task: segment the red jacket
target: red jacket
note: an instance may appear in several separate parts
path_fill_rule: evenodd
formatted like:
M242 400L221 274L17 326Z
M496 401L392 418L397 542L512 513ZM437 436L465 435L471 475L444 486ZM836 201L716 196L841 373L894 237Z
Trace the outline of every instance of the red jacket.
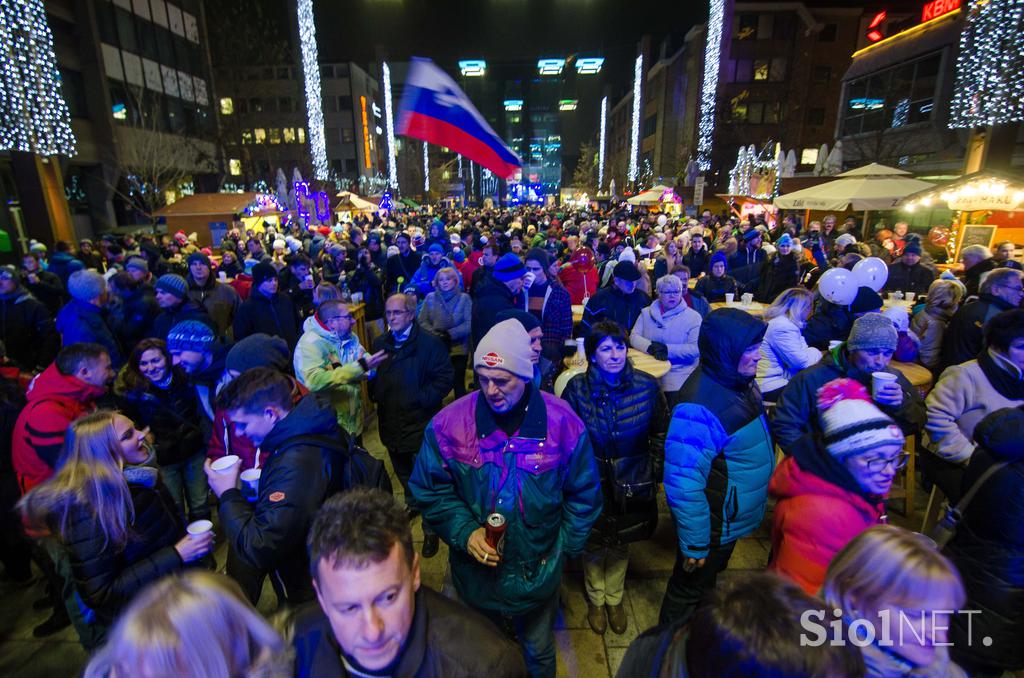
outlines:
M75 377L61 374L55 364L51 364L31 382L27 395L27 404L17 418L12 441L12 461L23 493L51 477L62 452L67 428L76 419L95 410L95 401L104 394L105 388L91 385Z
M462 278L464 290L468 293L474 271L481 266L481 262L482 252L478 252L474 251L469 253L465 261L458 270Z
M585 297L593 296L597 292L598 280L598 274L596 268L592 267L583 273L576 266L569 264L561 268L558 275L559 280L569 293L572 305L583 305Z
M784 576L798 584L810 595L816 595L824 580L826 569L833 556L862 531L881 522L884 511L884 502L870 503L862 497L800 468L794 458L788 456L777 468L769 484L769 494L777 500L773 518L772 537L772 557L767 568Z

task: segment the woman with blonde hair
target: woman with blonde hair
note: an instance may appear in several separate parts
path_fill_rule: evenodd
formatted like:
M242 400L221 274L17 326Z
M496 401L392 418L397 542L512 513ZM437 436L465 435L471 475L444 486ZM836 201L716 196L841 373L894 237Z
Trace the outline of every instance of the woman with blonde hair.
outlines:
M65 447L54 475L28 493L19 503L27 523L35 532L52 534L67 554L76 592L95 615L99 636L137 592L147 584L209 554L213 544L212 531L195 537L186 535L181 515L155 467L151 466L154 454L146 439L149 429L137 430L131 420L119 413L102 409L77 420L68 428Z
M822 351L808 345L802 334L813 307L814 294L805 288L793 287L778 295L765 312L764 318L769 324L760 350L761 354L757 367L757 380L763 398L768 401L775 401L779 394L797 372L817 363L822 357Z
M245 599L237 584L226 576L202 571L196 571L177 577L167 577L144 590L125 611L112 631L109 641L89 664L84 673L85 678L127 678L133 676L152 678L170 678L180 676L202 676L206 678L231 678L242 677L281 678L292 675L290 653L282 637Z
M918 363L934 371L940 366L943 337L950 320L958 308L966 288L958 281L953 280L937 279L928 287L926 307L915 314L911 321L910 328L920 340Z
M960 577L952 563L936 549L934 542L923 535L890 525L879 525L866 530L852 540L831 560L821 592L831 616L834 609L841 610L855 644L861 645L868 677L926 676L933 678L953 678L967 675L949 657L946 632L951 624L952 612L960 609L967 598Z
M419 313L418 320L420 327L431 334L440 337L447 345L455 376L454 392L456 398L465 395L466 372L468 361L468 348L472 317L472 302L470 296L462 291L459 274L454 267L446 266L439 270L432 281L433 291L427 294Z

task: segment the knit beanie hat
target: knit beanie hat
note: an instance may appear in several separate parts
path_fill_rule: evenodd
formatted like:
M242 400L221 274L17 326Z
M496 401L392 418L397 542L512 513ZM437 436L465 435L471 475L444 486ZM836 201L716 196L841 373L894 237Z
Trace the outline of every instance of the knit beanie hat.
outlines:
M452 257L456 263L461 263L466 260L466 256L464 252L460 249L457 248L453 250Z
M525 256L525 261L534 261L538 263L545 272L546 272L550 265L550 257L546 251L540 248L531 248Z
M911 254L922 255L923 251L921 243L917 238L911 238L907 243L904 249L904 254Z
M208 268L212 268L210 258L206 255L200 251L192 253L188 256L187 261L188 266L190 266L197 261L202 263Z
M793 242L792 237L788 233L784 233L778 240L776 244L778 247L785 246L792 246Z
M92 270L79 270L70 275L67 287L69 295L74 299L85 302L90 301L102 295L107 288L106 281L100 273Z
M253 278L253 287L257 288L264 282L272 278L277 277L277 271L271 263L267 262L260 262L253 267L251 274Z
M159 291L163 291L180 299L184 299L187 295L187 283L183 277L175 274L165 274L159 278L155 284L155 289Z
M141 256L136 255L128 258L125 264L125 269L135 269L148 273L149 267L147 259Z
M715 265L715 263L720 262L725 266L727 266L727 258L724 252L720 251L716 251L711 257L709 265L709 269Z
M839 460L883 446L895 444L902 445L905 438L899 426L876 406L863 385L853 379L841 378L830 381L820 388L817 393L819 411L824 433L824 443L829 454Z
M850 311L853 313L864 313L878 311L883 305L883 301L880 295L869 287L861 286L858 290L854 300L850 305Z
M435 242L430 245L427 250L428 253L432 252L436 252L442 254L445 252L444 247L440 244Z
M167 346L169 351L182 351L209 352L215 340L213 329L201 321L195 320L185 320L175 325L167 335Z
M856 244L857 242L856 238L853 234L845 233L838 236L835 241L835 244L839 249L841 251L849 245Z
M249 336L236 343L227 354L225 362L225 369L236 371L240 373L256 367L269 367L283 373L287 372L291 363L291 355L286 341L282 338L263 333L257 333Z
M273 240L272 247L273 251L282 251L287 249L287 244L285 240L281 239Z
M847 343L847 350L870 350L879 349L893 351L897 349L898 337L897 330L890 319L879 313L868 313L854 321Z
M541 327L541 321L532 313L518 309L507 309L496 314L496 321L501 322L510 319L518 321L528 333L534 329Z
M508 253L501 256L496 262L493 268L493 277L500 282L508 282L522 277L526 274L526 270L522 262L514 253Z
M533 380L533 366L531 358L530 338L520 321L513 319L508 319L495 324L482 338L474 353L474 367L499 368L527 380Z

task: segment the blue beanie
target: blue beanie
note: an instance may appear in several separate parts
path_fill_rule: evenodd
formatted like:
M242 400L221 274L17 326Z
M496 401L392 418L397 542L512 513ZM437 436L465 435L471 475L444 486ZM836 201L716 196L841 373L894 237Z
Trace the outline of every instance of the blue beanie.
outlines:
M168 334L166 342L169 351L184 351L209 352L215 340L213 329L201 321L195 320L185 320L175 325Z
M508 253L501 256L496 262L493 268L493 277L500 282L508 282L524 276L527 273L522 261L514 253Z
M445 251L443 246L436 242L431 244L428 248L428 253L433 252L437 252L443 254Z
M783 246L785 245L792 246L793 242L792 237L788 233L784 233L778 240L776 244L778 246Z
M727 267L727 258L723 251L716 251L712 256L709 263L709 269L713 267L715 263L720 262Z

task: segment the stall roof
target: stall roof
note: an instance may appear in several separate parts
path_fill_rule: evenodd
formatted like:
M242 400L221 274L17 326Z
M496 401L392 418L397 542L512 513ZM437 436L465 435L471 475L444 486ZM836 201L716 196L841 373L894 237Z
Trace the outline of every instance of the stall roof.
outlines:
M1024 177L1016 174L992 170L984 170L965 175L951 182L920 191L907 196L900 201L900 207L911 210L917 207L934 207L944 204L950 209L972 211L990 210L1015 211L1024 206Z
M239 214L256 199L259 193L253 192L243 193L211 193L195 194L182 197L170 205L164 207L154 213L155 217L178 217L235 214Z

